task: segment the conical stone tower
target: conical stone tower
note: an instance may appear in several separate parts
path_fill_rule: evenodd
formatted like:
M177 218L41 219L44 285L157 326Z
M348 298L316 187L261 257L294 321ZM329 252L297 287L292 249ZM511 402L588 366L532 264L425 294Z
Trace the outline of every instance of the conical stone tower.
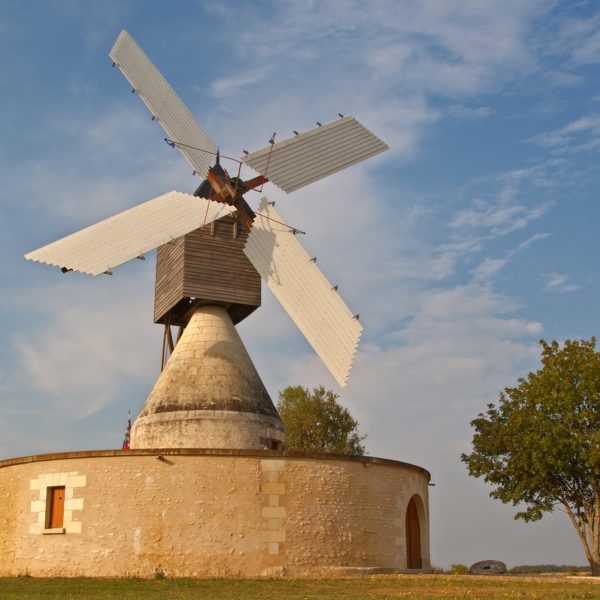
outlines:
M285 442L285 428L234 326L261 305L261 277L242 251L249 232L233 217L225 217L199 230L192 232L158 248L157 255L154 321L164 326L169 339L171 326L180 326L181 335L132 428L130 447L135 448L193 448L280 449Z
M284 427L270 398L235 328L226 308L216 305L205 305L195 309L193 314L165 367L155 384L140 414L132 427L131 448L246 448L277 449L283 445L285 438Z

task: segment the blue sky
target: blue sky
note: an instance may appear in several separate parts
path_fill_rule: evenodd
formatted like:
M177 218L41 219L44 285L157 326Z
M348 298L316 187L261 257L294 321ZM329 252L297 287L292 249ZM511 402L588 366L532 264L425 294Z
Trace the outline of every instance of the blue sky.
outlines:
M490 500L484 482L469 480L458 456L469 449L471 420L508 385L539 364L538 340L588 337L599 334L598 208L600 129L600 7L593 2L503 1L256 2L28 1L3 1L0 6L1 221L0 458L61 450L120 447L128 408L138 413L159 371L161 330L152 324L153 261L124 265L111 277L89 278L24 261L23 254L97 220L173 189L191 192L198 185L185 161L161 141L164 136L107 55L121 28L130 31L226 155L263 147L274 130L281 139L343 114L352 114L392 146L389 152L288 196L274 188L266 190L290 223L307 232L302 241L366 327L349 386L342 392L266 289L262 308L240 325L240 332L273 398L288 383L335 388L362 426L369 454L413 462L429 469L436 487L430 488L432 561L440 566L495 557L508 563L586 563L566 515L558 512L533 525L513 522L513 509Z

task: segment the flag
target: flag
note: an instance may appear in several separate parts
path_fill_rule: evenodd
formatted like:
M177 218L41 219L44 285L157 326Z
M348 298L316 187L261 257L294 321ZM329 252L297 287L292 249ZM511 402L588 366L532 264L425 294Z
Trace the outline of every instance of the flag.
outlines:
M127 450L131 449L129 445L130 443L131 422L131 418L130 411L128 411L128 421L126 429L125 434L124 440L122 445L122 449Z

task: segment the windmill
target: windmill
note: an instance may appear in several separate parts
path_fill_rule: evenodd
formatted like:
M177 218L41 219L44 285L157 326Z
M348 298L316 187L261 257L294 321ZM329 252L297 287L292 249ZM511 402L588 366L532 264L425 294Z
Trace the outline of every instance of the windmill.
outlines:
M63 272L76 271L93 275L112 274L114 268L157 248L154 321L164 326L161 374L132 429L131 447L209 446L230 447L280 447L285 437L283 425L234 327L261 304L261 277L341 386L346 384L363 327L297 239L298 230L288 226L272 204L264 197L255 213L243 196L270 181L287 194L388 149L387 145L352 117L345 116L277 143L273 136L266 147L240 157L235 176L224 170L217 147L128 32L122 30L109 55L165 132L168 145L179 149L196 174L205 179L193 194L171 191L24 255L27 259L59 267ZM244 165L259 173L245 180L241 175ZM179 326L175 341L170 327Z

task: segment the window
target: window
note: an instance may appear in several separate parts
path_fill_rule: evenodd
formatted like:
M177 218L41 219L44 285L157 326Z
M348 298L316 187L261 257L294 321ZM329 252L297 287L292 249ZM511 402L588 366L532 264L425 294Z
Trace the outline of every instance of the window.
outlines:
M48 529L63 528L64 512L65 486L59 486L55 487L47 487L46 506L46 528Z
M260 444L263 450L281 450L283 446L283 442L274 438L260 436Z

